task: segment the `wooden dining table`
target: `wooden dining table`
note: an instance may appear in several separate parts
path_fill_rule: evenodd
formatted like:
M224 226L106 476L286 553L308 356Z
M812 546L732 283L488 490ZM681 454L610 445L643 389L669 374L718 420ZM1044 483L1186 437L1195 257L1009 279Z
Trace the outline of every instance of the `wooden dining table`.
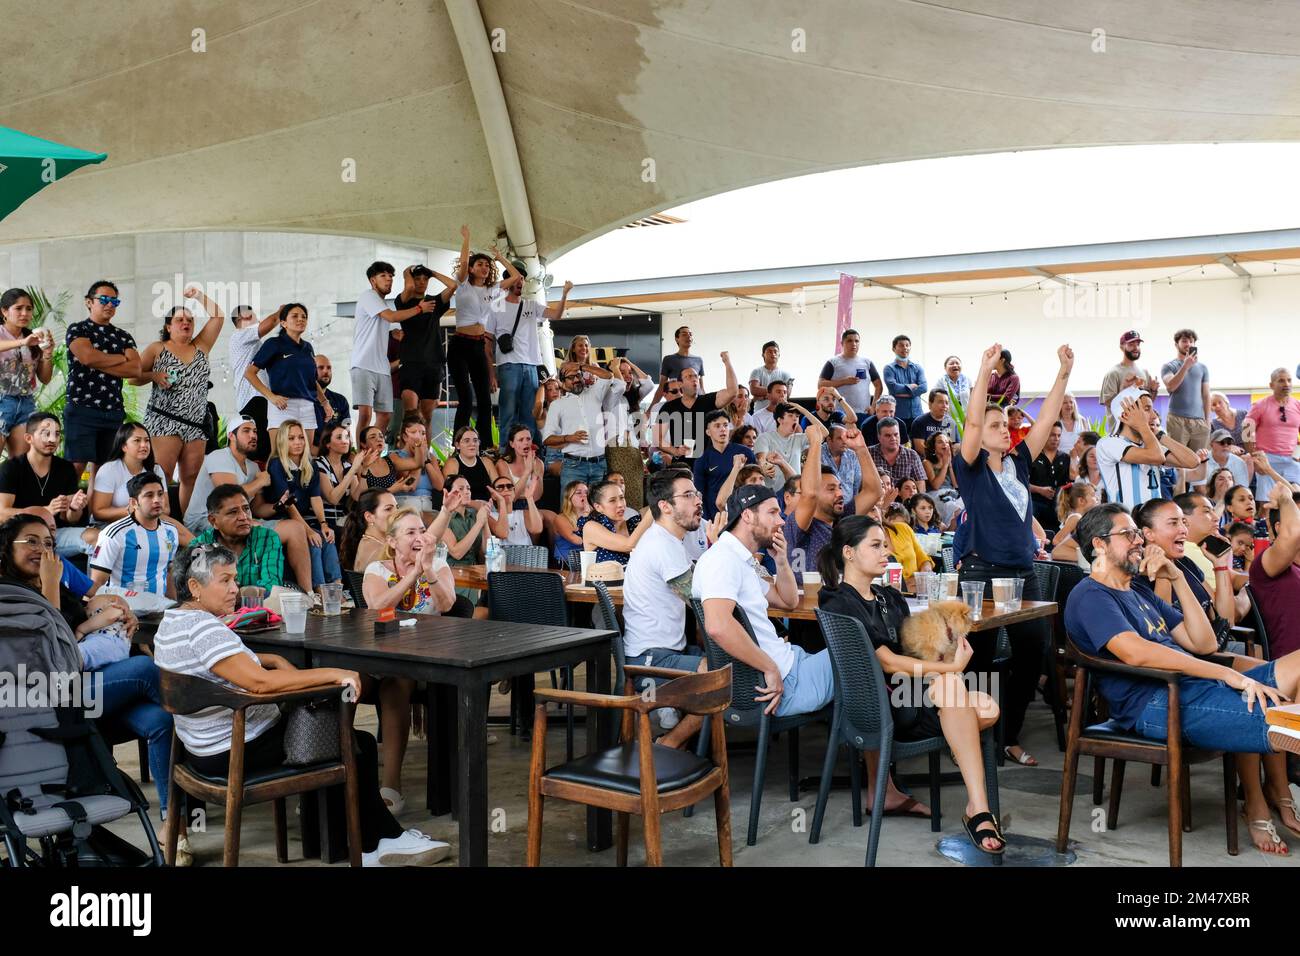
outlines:
M1035 619L1051 617L1057 613L1058 606L1055 602L1023 600L1018 611L998 611L992 601L985 600L980 619L972 625L972 633L996 631L1001 628ZM576 604L596 604L597 598L594 587L582 585L579 572L553 569L534 569L508 565L507 571L524 571L560 575L565 581L566 600ZM799 603L794 609L769 608L768 617L778 619L815 621L821 583L810 583L800 588ZM452 566L453 578L457 586L483 590L488 586L486 565ZM617 608L623 604L621 582L609 582L608 588L611 599Z

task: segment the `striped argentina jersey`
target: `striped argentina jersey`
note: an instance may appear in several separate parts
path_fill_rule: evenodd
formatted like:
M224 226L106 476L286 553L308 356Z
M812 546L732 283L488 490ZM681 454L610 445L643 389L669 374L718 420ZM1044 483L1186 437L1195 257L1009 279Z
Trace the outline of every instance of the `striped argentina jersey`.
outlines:
M1161 466L1136 463L1124 460L1126 449L1143 447L1123 437L1109 436L1101 439L1096 448L1097 463L1110 501L1121 503L1131 510L1148 501L1161 497L1160 476ZM1166 451L1161 445L1162 454Z
M177 529L171 524L161 521L155 530L148 530L129 514L101 529L96 548L89 561L90 567L108 573L111 584L133 590L161 595L166 594L169 563L180 547Z

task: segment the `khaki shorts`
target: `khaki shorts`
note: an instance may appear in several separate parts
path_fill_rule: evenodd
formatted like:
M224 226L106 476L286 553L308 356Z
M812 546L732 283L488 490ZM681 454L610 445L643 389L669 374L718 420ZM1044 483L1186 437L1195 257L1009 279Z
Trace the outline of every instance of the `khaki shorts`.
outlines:
M1208 448L1210 431L1208 423L1205 419L1192 418L1169 414L1167 418L1167 430L1170 437L1194 451Z

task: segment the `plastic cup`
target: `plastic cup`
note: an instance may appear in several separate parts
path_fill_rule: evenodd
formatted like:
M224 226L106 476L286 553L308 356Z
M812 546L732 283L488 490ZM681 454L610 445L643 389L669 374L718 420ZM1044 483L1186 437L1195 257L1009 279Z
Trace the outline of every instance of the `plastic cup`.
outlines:
M341 615L342 603L342 594L343 588L341 583L323 584L321 590L323 606L323 614L328 615Z
M266 589L259 586L246 586L240 589L240 608L248 608L263 607L267 593Z
M959 575L955 572L944 572L941 576L942 588L941 599L948 600L957 599L959 592Z
M594 565L596 556L594 551L582 551L580 554L580 583L586 584L590 568Z
M312 602L306 595L296 594L285 594L281 598L281 606L285 633L290 634L304 634L308 610Z
M1002 612L1012 612L1020 610L1022 604L1023 586L1023 579L1018 577L996 578L992 581L993 600L997 611Z
M972 610L972 620L976 621L981 620L984 589L984 581L967 581L960 584L961 598Z
M916 600L922 604L928 604L930 599L931 587L931 581L935 576L935 572L919 571L914 576L913 581Z

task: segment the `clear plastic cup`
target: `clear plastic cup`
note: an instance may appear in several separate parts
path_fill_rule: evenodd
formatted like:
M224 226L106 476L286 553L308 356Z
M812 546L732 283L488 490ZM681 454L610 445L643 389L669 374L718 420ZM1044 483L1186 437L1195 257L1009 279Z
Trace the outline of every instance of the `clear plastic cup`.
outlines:
M267 593L266 589L259 586L245 586L240 589L240 608L248 608L263 607Z
M341 615L342 595L343 588L341 583L323 584L321 590L324 615Z
M927 580L927 596L930 603L938 602L945 599L945 588L944 573L938 572L932 572Z
M287 634L304 634L305 630L308 611L312 603L308 596L295 593L281 596L281 605L284 629Z
M981 581L968 581L960 583L961 598L972 610L972 620L977 621L981 619L985 583Z
M1009 578L995 578L992 582L992 590L995 609L1000 612L1012 612L1021 610L1024 579L1017 577Z
M931 581L935 576L934 572L924 571L917 571L913 578L913 583L916 600L921 604L925 605L929 603L930 597Z

